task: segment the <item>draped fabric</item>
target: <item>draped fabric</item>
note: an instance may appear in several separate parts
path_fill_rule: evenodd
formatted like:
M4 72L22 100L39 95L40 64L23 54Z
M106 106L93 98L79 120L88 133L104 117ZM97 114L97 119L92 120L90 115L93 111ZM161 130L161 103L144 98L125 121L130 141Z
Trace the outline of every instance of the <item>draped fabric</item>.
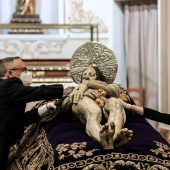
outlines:
M71 122L67 120L62 119L63 122L61 124L61 119L55 119L48 124L47 131L47 136L48 140L52 145L54 152L54 165L59 169L87 169L100 168L101 170L105 170L110 168L114 168L117 170L140 169L144 169L148 170L158 167L162 169L170 168L170 164L169 163L170 159L169 154L170 145L161 137L159 133L150 126L145 119L135 115L127 111L127 122L124 126L134 131L134 135L131 141L125 146L113 149L108 149L106 150L102 149L100 145L88 137L85 132L85 127L78 122Z
M129 3L125 4L124 12L125 16L125 52L127 68L128 87L130 88L134 87L139 88L144 88L146 92L146 107L152 108L156 110L158 109L158 26L157 19L158 21L157 10L157 5L156 1L149 1L141 3L140 1L136 3ZM152 124L155 128L156 125L153 121Z
M85 132L85 126L81 124L75 116L70 112L65 115L63 115L60 109L61 100L58 105L57 110L55 113L48 115L38 124L34 124L26 128L24 137L19 143L11 147L9 161L9 169L12 170L58 170L62 169L71 170L71 169L78 170L86 170L97 169L104 170L113 169L117 170L142 169L148 170L153 169L158 170L166 170L170 169L170 146L152 126L146 121L144 117L139 116L128 110L125 110L127 119L124 127L126 127L133 130L134 134L131 141L124 146L113 149L103 149L100 144L92 140ZM42 103L38 103L37 107L41 106ZM131 99L129 102L134 103Z

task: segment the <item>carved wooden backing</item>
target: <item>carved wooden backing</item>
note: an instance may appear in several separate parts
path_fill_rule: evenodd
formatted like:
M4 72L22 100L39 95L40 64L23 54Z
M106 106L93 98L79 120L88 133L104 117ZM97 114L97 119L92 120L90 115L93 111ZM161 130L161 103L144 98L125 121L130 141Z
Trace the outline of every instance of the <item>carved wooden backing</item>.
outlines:
M129 95L134 101L137 105L142 106L144 107L145 105L145 89L141 88L128 88L127 91Z

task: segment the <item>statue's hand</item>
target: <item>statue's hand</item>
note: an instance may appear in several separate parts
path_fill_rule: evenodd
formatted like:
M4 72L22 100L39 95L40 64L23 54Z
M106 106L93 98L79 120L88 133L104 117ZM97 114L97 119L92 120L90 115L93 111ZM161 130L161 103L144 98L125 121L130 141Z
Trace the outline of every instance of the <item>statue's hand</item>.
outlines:
M75 103L75 100L76 102L79 98L79 87L75 87L73 91L69 94L70 103Z
M94 100L97 98L98 98L99 94L99 93L97 89L88 89L84 94L84 96L88 96L90 98Z
M79 100L83 98L83 95L84 93L87 89L87 83L89 82L84 82L86 83L81 84L74 88L74 89L70 94L69 96L71 104L72 103L77 104Z

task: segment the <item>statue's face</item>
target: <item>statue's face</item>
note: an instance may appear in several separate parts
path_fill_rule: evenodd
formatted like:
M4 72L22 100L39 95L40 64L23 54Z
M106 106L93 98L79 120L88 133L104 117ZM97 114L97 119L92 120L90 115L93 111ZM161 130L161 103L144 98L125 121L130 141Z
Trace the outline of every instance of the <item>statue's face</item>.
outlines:
M92 67L89 67L88 69L83 72L82 77L82 82L86 81L87 80L96 80L97 78L96 70Z

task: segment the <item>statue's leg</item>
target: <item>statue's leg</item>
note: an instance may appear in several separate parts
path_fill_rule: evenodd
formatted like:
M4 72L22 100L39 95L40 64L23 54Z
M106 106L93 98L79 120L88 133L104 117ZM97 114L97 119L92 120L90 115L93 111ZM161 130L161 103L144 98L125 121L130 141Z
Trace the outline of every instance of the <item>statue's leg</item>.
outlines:
M120 102L117 98L110 98L106 100L105 99L105 104L103 108L104 115L107 115L105 116L107 119L107 124L105 124L101 131L101 136L105 136L105 138L101 137L103 143L105 143L106 149L109 148L109 149L112 148L120 146L124 144L125 144L125 141L123 144L123 139L127 139L126 140L126 144L129 140L129 138L126 138L126 133L127 135L128 133L128 129L122 129L124 125L125 117L126 119L124 109L123 110L122 105ZM112 141L112 145L111 143ZM104 140L105 139L107 140Z
M116 134L119 130L123 128L125 119L125 115L124 110L121 103L120 102L117 98L112 98L114 97L110 98L109 98L105 104L104 109L107 113L108 111L108 116L109 114L107 122L109 125L112 122L114 122L115 126L115 136Z
M123 128L126 118L125 112L123 108L121 103L120 102L117 98L112 98L108 99L104 107L104 111L108 113L109 114L108 121L107 121L109 125L112 122L114 122L115 126L115 133L113 137L114 148L115 147L122 146L124 145L131 140L132 135L133 137L133 131L131 130L126 129L128 128Z
M35 14L35 2L34 1L36 0L30 0L29 6L30 12L30 14Z
M36 0L33 0L32 5L33 10L32 8L33 11L33 14L37 13L36 12Z
M109 129L109 125L107 122L106 124L102 126L100 133L100 141L104 149L112 149L114 148L113 141L113 137L115 133L115 126L113 122L110 123L110 127Z
M29 0L26 0L24 6L23 11L22 9L21 14L26 14L28 12L29 6Z
M100 138L99 133L101 129L101 123L100 125L102 118L102 113L100 108L95 102L95 101L90 98L86 96L84 96L78 103L77 105L73 104L72 109L74 113L75 113L82 123L86 123L86 131L88 135L92 137L92 138L100 143Z
M119 131L118 132L116 135L114 143L114 147L119 147L124 145L128 143L131 139L133 135L133 131L126 128L124 128Z

